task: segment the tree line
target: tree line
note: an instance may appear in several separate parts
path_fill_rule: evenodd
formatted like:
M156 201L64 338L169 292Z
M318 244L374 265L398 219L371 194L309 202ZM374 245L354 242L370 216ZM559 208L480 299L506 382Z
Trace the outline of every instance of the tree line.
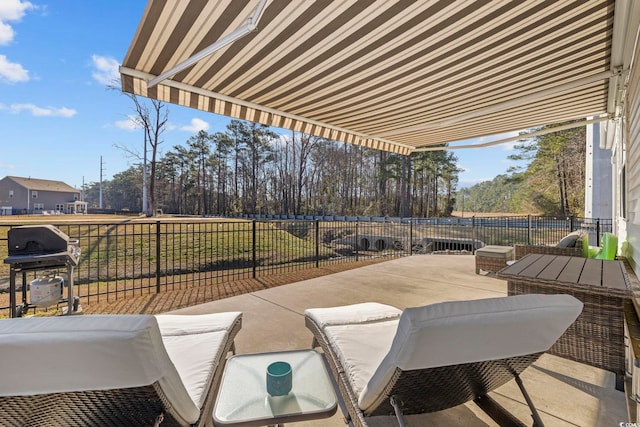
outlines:
M210 133L201 131L191 137L182 145L177 145L162 154L159 149L163 127L167 122L160 103L153 104L153 111L145 111L136 103L138 115L146 118L141 123L153 151L149 161L148 214L161 210L165 213L193 215L234 215L248 213L271 213L301 215L348 215L420 217L449 216L453 210L459 171L454 154L444 151L415 153L405 156L339 142L297 132L278 134L267 126L233 119L223 132ZM137 164L102 183L103 208L141 212L143 204L143 166ZM84 186L84 197L91 207L98 207L100 183L93 182Z
M420 217L450 216L454 208L460 211L582 215L584 208L585 146L585 126L521 140L510 159L519 164L496 178L462 190L457 189L459 170L455 155L446 151L417 152L405 156L326 139L293 131L279 135L267 126L233 119L223 132L208 133L200 131L181 144L162 152L163 134L168 124L168 109L162 101L141 102L135 95L125 94L133 101L135 125L144 130L145 142L144 156L138 156L131 147L118 147L141 161L102 184L102 206L110 210L141 212L151 215L158 210L168 213L192 215L284 214L301 215L346 215ZM84 185L84 197L91 207L97 207L100 199L100 182ZM542 130L559 126L550 125L535 130Z

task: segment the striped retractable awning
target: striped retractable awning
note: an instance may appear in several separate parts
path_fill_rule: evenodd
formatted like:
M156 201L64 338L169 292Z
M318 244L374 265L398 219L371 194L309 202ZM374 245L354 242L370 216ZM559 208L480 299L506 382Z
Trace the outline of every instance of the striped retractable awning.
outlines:
M406 154L420 148L612 113L614 108L609 97L621 64L612 64L615 2L611 0L418 1L364 0L267 0L262 10L262 0L150 0L121 68L122 89L126 92L228 116L379 149ZM177 72L170 70L207 48L232 36L251 16L259 18L257 29ZM171 75L150 86L149 81L168 71Z

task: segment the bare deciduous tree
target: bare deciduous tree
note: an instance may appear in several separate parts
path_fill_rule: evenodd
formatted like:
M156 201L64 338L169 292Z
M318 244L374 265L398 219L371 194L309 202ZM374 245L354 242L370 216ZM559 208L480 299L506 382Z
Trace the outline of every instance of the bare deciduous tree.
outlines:
M142 153L130 147L119 144L115 144L116 147L124 151L129 155L142 161L146 164L147 160L147 142L151 149L151 157L149 161L151 169L148 175L149 182L147 211L143 213L150 217L155 211L156 201L156 195L155 190L157 165L159 145L163 142L162 135L166 129L169 115L168 107L161 101L153 99L149 99L143 102L135 95L131 93L121 92L133 102L135 115L129 116L130 120L134 123L137 128L141 128L144 133L144 145ZM115 84L108 87L112 90L121 90ZM147 176L143 176L143 181L146 181Z

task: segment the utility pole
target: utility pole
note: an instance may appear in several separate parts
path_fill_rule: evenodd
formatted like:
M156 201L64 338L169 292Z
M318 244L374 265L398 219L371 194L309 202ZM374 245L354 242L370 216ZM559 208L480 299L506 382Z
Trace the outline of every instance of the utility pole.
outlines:
M100 172L99 193L99 208L102 209L103 207L103 163L102 156L100 156Z

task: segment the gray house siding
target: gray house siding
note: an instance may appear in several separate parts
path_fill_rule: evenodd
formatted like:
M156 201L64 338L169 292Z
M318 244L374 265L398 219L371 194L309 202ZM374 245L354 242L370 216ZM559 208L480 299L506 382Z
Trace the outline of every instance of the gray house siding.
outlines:
M57 211L66 212L67 202L72 202L80 199L80 192L76 190L64 183L57 181L52 181L15 177L6 177L0 180L0 208L11 207L12 214L31 213L41 213L44 211ZM4 209L1 213L7 213Z
M8 180L4 179L0 181L0 206L9 206L15 208L25 209L26 208L28 193L27 195L28 190L26 188L22 187L11 181L6 181ZM13 192L13 195L10 193Z
M31 190L32 195L30 199L30 213L38 213L44 210L49 211L53 211L57 210L64 211L67 202L71 202L75 200L79 200L78 194L45 191L39 190ZM56 209L57 205L61 205L63 209Z

